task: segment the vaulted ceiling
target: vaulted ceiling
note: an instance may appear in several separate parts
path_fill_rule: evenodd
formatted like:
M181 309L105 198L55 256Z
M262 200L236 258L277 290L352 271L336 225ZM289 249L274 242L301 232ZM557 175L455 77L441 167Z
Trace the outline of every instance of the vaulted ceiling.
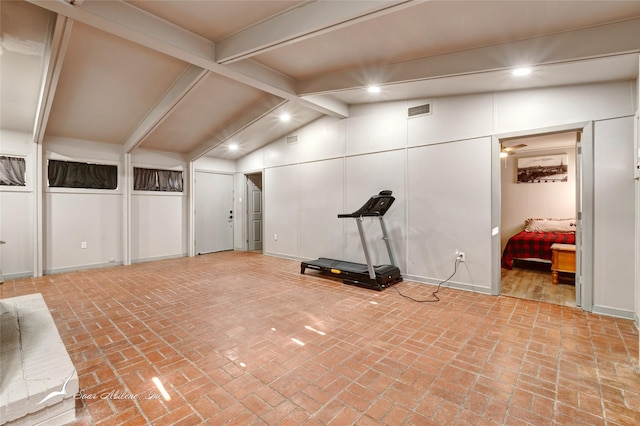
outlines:
M640 47L640 1L545 1L269 0L241 1L2 0L0 4L0 129L32 133L38 143L50 136L120 145L125 153L141 148L180 153L189 161L204 155L234 160L323 116L347 117L353 104L585 83L637 79ZM527 65L534 69L529 78L515 78L510 71L515 67ZM282 111L293 117L287 124L277 119ZM370 85L379 85L382 91L374 95L365 89ZM228 150L231 143L240 147L235 151Z

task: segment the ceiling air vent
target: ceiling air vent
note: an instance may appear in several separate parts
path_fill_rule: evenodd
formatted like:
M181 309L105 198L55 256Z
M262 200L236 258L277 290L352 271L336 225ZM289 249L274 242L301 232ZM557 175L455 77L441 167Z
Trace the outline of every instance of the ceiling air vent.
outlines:
M421 105L417 106L408 108L408 117L413 117L421 115L426 115L431 114L431 103Z
M294 144L298 143L298 139L297 135L295 136L288 136L286 139L286 143L289 144Z

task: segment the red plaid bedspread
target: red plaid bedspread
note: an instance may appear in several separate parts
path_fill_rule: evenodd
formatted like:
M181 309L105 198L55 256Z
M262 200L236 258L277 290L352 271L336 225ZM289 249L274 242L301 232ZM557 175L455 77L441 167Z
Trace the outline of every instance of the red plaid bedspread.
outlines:
M504 269L512 269L514 259L519 258L533 258L551 260L552 256L551 247L554 243L571 244L575 244L575 233L549 232L531 232L523 231L510 238L503 252L501 264Z

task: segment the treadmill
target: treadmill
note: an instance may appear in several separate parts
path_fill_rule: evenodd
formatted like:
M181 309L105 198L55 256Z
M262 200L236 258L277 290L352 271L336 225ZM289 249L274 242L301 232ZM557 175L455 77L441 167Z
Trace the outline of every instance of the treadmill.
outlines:
M358 210L350 214L339 214L337 218L355 218L356 220L365 256L366 264L357 263L325 258L320 258L316 260L301 262L301 274L305 273L306 268L314 269L325 275L342 278L344 283L374 290L381 291L385 288L402 281L402 277L399 269L395 263L383 217L395 200L390 190L384 190L373 196ZM365 217L378 217L391 264L376 266L372 265L368 247L364 233L362 223Z

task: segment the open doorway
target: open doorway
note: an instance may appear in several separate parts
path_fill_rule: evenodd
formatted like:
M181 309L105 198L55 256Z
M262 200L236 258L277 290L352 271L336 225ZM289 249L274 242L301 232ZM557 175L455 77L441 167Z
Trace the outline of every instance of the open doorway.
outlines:
M580 163L578 159L580 132L574 130L561 132L501 139L500 178L501 203L500 207L501 251L500 294L508 296L540 301L568 306L578 306L576 295L576 255L579 251L580 238L577 223L581 187L580 182Z
M246 190L246 225L245 234L247 237L247 251L263 251L263 214L262 191L262 173L246 174L246 181L247 185Z

